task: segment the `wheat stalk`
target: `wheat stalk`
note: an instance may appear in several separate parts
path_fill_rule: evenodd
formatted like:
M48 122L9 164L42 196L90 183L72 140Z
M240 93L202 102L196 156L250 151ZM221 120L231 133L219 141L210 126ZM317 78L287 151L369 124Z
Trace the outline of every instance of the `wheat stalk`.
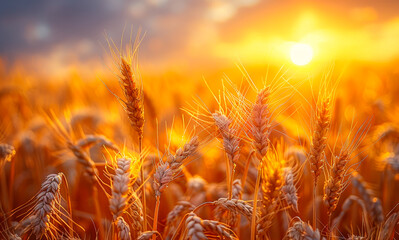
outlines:
M227 164L227 175L228 183L227 183L229 191L229 199L232 195L232 191L234 175L235 167L238 162L240 155L240 140L237 135L237 131L232 125L232 121L226 116L219 112L212 113L213 118L217 127L218 128L223 140L223 146L228 160Z
M127 60L121 57L120 68L121 75L120 80L124 93L126 100L124 101L125 107L131 125L136 131L138 135L139 143L139 152L141 161L142 146L144 127L144 113L143 96L143 92L138 88L136 83L137 79L135 79L137 76L133 74L131 63L128 63ZM146 215L146 211L145 186L144 171L143 166L140 171L140 178L143 183L141 195L142 205L143 203L144 223L144 227L146 230ZM137 57L136 53L138 52L134 51L134 57Z
M317 217L316 214L316 205L317 185L318 179L322 169L324 162L325 153L324 151L326 147L327 143L327 138L329 130L331 123L331 117L330 108L331 106L330 97L322 97L320 104L316 108L316 112L314 118L312 121L313 131L312 133L310 149L308 154L308 158L311 168L313 175L314 180L313 195L313 228L316 228Z

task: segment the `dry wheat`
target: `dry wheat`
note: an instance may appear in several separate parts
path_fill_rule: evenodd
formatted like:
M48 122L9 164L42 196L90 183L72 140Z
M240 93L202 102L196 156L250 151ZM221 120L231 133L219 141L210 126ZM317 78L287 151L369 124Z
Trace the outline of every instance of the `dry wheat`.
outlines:
M270 91L270 87L268 86L263 89L259 91L254 105L253 105L251 117L252 127L251 132L254 146L256 150L260 157L258 158L261 159L266 155L268 149L269 143L269 137L271 130L271 121L269 101Z

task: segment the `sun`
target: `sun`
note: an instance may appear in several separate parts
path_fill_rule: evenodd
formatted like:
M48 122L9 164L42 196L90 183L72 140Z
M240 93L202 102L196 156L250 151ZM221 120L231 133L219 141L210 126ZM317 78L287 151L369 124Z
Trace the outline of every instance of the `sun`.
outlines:
M313 57L313 51L312 47L308 44L300 43L296 43L291 47L290 52L291 61L295 64L301 66L308 64L312 59Z

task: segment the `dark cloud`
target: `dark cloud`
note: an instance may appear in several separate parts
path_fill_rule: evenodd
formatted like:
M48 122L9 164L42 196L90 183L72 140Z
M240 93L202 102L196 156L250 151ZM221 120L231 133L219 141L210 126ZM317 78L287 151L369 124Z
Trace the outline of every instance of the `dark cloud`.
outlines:
M246 5L244 0L227 1L229 0L211 1L181 0L153 0L137 1L117 0L113 1L105 0L47 0L25 1L6 1L0 9L0 55L10 58L25 54L45 54L55 49L53 48L75 50L77 56L88 53L77 52L76 46L81 45L82 41L86 44L92 45L91 52L101 52L100 42L104 42L104 30L115 40L119 40L125 28L128 32L131 25L136 30L140 27L147 33L142 47L144 52L152 58L172 57L180 52L184 52L185 48L198 36L203 37L199 31L203 29L210 29L214 27L214 20L210 14L216 3L233 12L238 8ZM203 33L208 34L209 30Z

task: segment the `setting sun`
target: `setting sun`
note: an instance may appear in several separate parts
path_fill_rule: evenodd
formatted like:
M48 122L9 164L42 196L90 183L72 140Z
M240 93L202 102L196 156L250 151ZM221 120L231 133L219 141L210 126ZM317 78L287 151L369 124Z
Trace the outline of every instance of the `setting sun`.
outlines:
M301 43L296 43L291 47L290 54L291 59L294 64L301 66L308 64L312 59L313 57L313 50L311 46L307 44Z

